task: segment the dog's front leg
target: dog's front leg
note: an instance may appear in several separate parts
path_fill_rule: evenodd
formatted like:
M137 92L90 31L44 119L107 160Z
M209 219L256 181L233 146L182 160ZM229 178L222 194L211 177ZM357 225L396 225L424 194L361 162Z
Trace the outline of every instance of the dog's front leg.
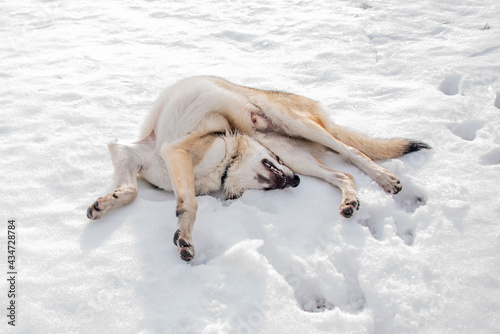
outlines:
M169 175L174 193L177 201L176 214L178 218L178 229L174 236L174 243L178 248L179 255L183 261L191 261L196 253L192 241L192 231L196 217L197 207L198 207L195 196L194 179L194 172L193 161L187 150L180 145L174 145L166 143L161 148L161 155L165 162Z

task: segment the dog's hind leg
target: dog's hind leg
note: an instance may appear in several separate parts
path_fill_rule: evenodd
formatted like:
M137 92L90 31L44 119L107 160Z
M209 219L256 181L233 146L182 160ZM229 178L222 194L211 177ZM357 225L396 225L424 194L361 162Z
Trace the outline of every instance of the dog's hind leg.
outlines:
M384 189L387 193L394 194L398 193L402 188L399 180L389 171L381 167L374 162L367 156L355 148L346 144L334 137L320 124L308 117L303 116L296 118L285 116L280 119L275 115L275 121L270 116L270 123L280 127L283 131L282 135L288 135L290 138L295 137L300 137L316 143L320 144L337 152L344 158L359 168L367 174ZM264 141L268 131L265 129L256 128L257 133L253 136L265 146L272 150ZM273 114L266 110L266 117ZM253 119L252 122L256 123Z
M108 147L114 167L114 175L116 188L114 192L103 197L99 197L87 210L87 217L93 220L97 220L113 209L126 205L133 201L137 195L137 174L140 169L142 164L146 158L144 155L151 150L151 143L154 142L154 132L150 136L138 143L130 144L120 144L115 141L108 144Z

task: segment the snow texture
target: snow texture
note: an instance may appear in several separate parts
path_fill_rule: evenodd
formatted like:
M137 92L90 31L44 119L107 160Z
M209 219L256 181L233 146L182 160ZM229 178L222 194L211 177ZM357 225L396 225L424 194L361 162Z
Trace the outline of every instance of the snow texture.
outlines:
M0 4L0 83L1 218L2 272L6 273L6 219L14 217L18 222L18 317L15 329L2 320L0 332L43 333L500 333L500 198L500 4L497 0L387 1L308 0L298 1L23 1L3 0ZM171 238L176 230L175 197L140 181L138 199L94 223L86 218L85 209L97 198L113 190L112 167L105 143L115 139L136 139L139 126L160 91L181 78L202 74L217 75L243 85L294 92L322 101L336 122L372 136L410 138L427 142L434 150L414 153L382 164L402 180L403 192L389 197L360 170L338 158L328 163L354 176L362 207L352 219L342 219L338 213L340 191L319 180L303 176L300 187L284 191L249 191L237 200L225 201L216 195L199 197L198 217L193 233L198 256L190 266L179 259ZM0 279L0 306L7 307L7 281Z

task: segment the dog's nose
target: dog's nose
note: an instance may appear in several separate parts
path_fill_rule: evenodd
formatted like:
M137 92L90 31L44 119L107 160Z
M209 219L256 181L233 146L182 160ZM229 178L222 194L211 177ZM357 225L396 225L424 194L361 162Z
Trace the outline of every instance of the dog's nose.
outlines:
M298 175L294 174L294 175L290 183L293 188L297 187L300 183L300 179Z

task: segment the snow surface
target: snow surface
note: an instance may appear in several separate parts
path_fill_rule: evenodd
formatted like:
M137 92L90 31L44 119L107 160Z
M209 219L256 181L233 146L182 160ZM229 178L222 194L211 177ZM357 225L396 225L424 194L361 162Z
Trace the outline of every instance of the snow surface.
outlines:
M0 4L0 83L1 217L18 219L18 333L500 333L499 190L500 150L500 4L497 0L349 1L333 0L274 1L25 1L3 0ZM112 190L112 167L105 144L115 138L135 140L139 126L160 90L179 79L198 74L218 75L244 85L295 92L319 100L330 110L336 122L373 136L414 138L428 142L435 149L380 163L402 179L403 192L391 198L362 172L340 159L331 158L336 168L353 174L362 206L352 219L342 219L338 213L340 191L321 181L305 176L298 188L285 191L247 191L241 199L225 202L219 197L201 196L194 236L198 256L191 266L179 260L172 239L176 226L174 197L141 181L137 200L94 223L86 219L85 210L96 198ZM7 307L7 280L0 279L0 306ZM1 269L6 272L6 227L3 223ZM0 331L12 330L3 314Z

